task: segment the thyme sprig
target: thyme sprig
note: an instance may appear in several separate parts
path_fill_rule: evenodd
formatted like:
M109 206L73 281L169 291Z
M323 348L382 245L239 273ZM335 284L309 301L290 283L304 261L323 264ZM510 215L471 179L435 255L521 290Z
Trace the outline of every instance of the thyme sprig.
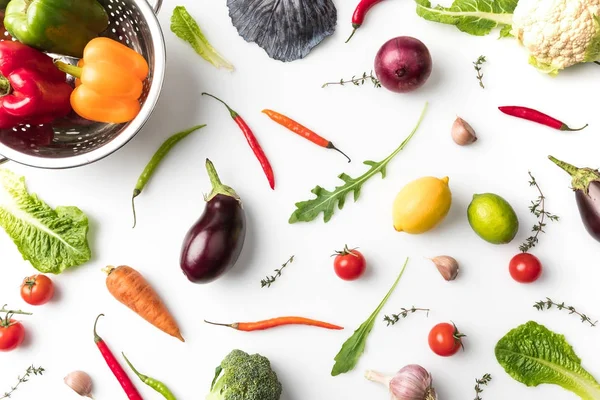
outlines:
M558 221L559 217L546 211L545 206L545 200L546 198L532 173L528 172L531 179L529 182L530 186L535 186L539 193L538 198L534 201L531 202L531 206L529 208L530 212L538 218L538 222L532 228L533 235L527 238L525 242L518 247L523 253L536 246L538 242L538 235L541 233L545 233L544 229L546 225L546 218L551 221Z
M28 367L23 377L19 376L18 381L13 387L11 387L9 391L4 393L4 394L0 399L4 399L11 398L11 395L16 391L20 384L27 382L32 375L43 375L43 372L45 372L44 368L40 367L36 367L32 366Z
M373 73L372 70L368 75L365 71L360 77L352 76L352 78L348 80L344 80L343 78L336 82L329 82L322 85L322 88L332 85L339 85L343 86L347 84L352 84L356 86L361 86L365 84L365 83L369 81L373 84L375 88L380 88L381 84L379 80Z
M484 56L479 56L478 58L473 64L477 74L477 79L481 88L484 89L485 87L482 80L484 75L481 71L482 70L482 66L486 61L486 57Z
M387 326L394 325L401 319L406 318L410 314L412 314L418 311L426 312L428 317L430 310L431 309L419 308L415 308L413 305L412 307L408 309L404 308L401 308L401 312L397 313L398 314L393 314L390 316L386 315L384 316L384 320L387 324Z
M267 286L265 287L270 287L276 280L276 279L282 275L282 272L284 268L294 261L294 255L293 255L278 269L273 270L276 274L271 276L267 276L265 279L261 280L261 288Z
M480 395L483 391L482 385L483 386L487 386L492 379L491 375L486 373L481 379L476 379L476 383L475 388L476 396L474 400L482 400L481 396Z
M558 303L547 297L546 300L542 300L535 303L533 307L540 311L546 310L555 307L559 310L565 310L569 311L569 314L575 314L579 316L582 323L588 323L591 327L595 327L599 321L594 321L585 314L579 312L572 306L565 305L565 302Z

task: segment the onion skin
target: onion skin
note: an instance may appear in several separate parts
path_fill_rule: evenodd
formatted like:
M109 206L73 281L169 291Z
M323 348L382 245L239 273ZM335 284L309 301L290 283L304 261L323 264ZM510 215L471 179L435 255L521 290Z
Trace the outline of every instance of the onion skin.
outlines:
M376 56L374 68L377 76L382 86L391 91L398 93L405 93L413 91L419 88L426 82L430 75L432 70L432 59L428 49L421 41L415 38L406 36L401 36L390 40L381 47Z

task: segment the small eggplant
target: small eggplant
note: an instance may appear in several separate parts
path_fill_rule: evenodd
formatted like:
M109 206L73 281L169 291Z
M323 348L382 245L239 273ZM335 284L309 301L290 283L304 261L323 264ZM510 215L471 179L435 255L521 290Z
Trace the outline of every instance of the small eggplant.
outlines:
M579 168L550 156L548 158L572 176L572 188L575 192L576 200L581 218L586 229L591 236L598 241L600 241L600 171L588 168Z
M244 211L239 197L233 189L222 184L212 162L206 159L206 167L212 186L212 191L205 199L207 203L204 212L194 225L189 230L184 239L180 260L180 267L189 280L195 283L207 283L213 281L234 266L242 250L245 238L246 228L246 220Z

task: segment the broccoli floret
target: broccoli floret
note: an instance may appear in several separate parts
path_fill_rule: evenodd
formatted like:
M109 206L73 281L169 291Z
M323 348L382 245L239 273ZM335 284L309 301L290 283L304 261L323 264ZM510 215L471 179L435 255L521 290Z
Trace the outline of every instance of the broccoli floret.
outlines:
M279 400L282 392L282 386L278 379L276 374L271 368L270 361L265 357L258 354L250 355L240 350L234 350L227 355L216 369L215 377L211 385L211 391L206 398L206 400Z

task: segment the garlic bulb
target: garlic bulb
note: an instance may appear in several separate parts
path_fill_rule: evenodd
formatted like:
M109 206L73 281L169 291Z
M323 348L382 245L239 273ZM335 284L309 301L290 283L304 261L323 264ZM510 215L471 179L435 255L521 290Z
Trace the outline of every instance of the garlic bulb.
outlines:
M81 396L86 397L93 399L93 397L91 393L92 389L92 381L90 376L86 373L82 371L75 371L68 374L64 379L65 384L75 391L75 392Z
M453 257L447 256L438 256L431 259L431 260L436 266L438 270L446 281L450 281L454 280L457 276L459 271L459 265L457 261Z
M365 376L368 380L387 385L392 396L392 400L437 400L437 395L432 385L432 378L428 371L416 364L412 364L404 367L397 372L395 376L387 376L378 372L370 370L366 372Z
M451 133L452 138L457 145L464 146L470 144L476 141L477 139L474 129L465 121L461 118L457 117L452 126Z

